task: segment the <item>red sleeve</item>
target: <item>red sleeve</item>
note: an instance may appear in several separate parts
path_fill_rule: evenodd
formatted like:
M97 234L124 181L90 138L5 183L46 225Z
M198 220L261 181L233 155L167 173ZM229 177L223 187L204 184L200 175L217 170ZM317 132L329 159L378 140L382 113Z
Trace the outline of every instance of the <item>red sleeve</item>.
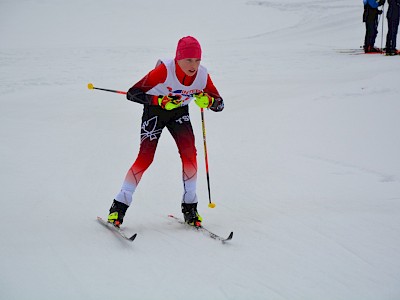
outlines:
M157 85L161 83L166 82L165 81L167 77L167 70L164 64L162 62L161 64L151 71L133 86L132 88L136 88L141 90L145 93Z
M211 79L210 75L208 75L206 86L204 89L204 92L208 94L214 98L222 98L219 93Z

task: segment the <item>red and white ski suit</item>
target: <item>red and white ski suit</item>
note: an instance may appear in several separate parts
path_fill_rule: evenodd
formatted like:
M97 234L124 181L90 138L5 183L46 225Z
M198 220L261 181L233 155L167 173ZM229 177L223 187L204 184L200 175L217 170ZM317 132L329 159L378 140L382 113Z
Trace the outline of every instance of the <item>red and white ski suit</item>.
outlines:
M182 202L187 203L197 203L196 187L197 173L197 164L195 142L192 126L190 120L188 105L195 94L201 92L207 93L216 99L219 104L218 108L211 108L215 111L221 111L223 108L223 101L212 81L206 69L200 65L198 70L194 76L189 76L184 73L175 60L160 60L156 67L132 87L128 92L128 100L131 91L135 91L136 94L141 93L145 100L130 100L144 104L142 119L141 134L141 141L139 153L134 163L128 171L120 191L115 198L118 201L124 203L129 206L132 202L133 195L144 173L150 165L152 163L159 139L164 128L166 127L173 137L176 143L181 158L182 164L183 193ZM172 110L165 110L158 105L158 95L180 96L184 101L182 106Z

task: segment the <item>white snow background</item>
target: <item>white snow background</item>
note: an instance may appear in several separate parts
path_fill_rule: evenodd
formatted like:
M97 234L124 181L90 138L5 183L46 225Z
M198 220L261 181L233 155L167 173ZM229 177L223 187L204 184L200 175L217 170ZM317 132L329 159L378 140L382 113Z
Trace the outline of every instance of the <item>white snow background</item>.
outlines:
M377 300L400 299L400 116L399 91L400 57L342 54L335 49L359 48L363 43L362 1L273 0L267 1L229 0L115 1L97 0L0 0L0 180L1 184L0 253L0 299L14 300L41 299L160 299ZM233 241L224 245L168 219L167 214L179 215L182 189L180 160L174 141L167 131L163 133L154 162L144 176L125 218L123 229L128 233L139 233L134 243L125 242L96 222L96 216L106 217L111 203L138 152L141 105L127 101L123 95L87 89L87 82L102 88L126 90L154 67L158 58L173 57L178 39L188 34L197 37L203 47L203 61L225 101L223 113L205 112L212 198L217 206L209 209L199 108L191 104L191 118L196 132L199 169L198 183L199 209L207 228L224 236L234 231ZM381 24L376 46L381 46Z

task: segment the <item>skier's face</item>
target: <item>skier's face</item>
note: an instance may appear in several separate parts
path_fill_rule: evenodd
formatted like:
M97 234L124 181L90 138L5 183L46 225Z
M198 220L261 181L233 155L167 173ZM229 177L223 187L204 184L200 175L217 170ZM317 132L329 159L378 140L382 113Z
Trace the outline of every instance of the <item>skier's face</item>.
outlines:
M178 64L183 71L186 75L191 76L195 75L199 67L201 60L202 59L194 58L188 58L186 59L178 60Z

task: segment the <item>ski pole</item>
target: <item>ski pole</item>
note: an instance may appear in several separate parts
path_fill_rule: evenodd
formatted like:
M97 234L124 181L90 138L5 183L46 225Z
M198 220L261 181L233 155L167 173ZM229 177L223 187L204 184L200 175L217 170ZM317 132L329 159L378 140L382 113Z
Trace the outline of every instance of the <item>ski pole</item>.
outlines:
M92 83L88 83L87 87L92 90L94 89L110 92L121 94L127 94L127 92L123 91L114 90L101 88L95 87L94 87Z
M206 171L207 181L208 190L209 202L208 207L213 208L215 208L215 203L211 202L210 180L209 176L208 157L206 141L206 134L205 125L204 114L204 110L205 109L201 108L201 118L202 124L203 140L204 144L205 162Z

